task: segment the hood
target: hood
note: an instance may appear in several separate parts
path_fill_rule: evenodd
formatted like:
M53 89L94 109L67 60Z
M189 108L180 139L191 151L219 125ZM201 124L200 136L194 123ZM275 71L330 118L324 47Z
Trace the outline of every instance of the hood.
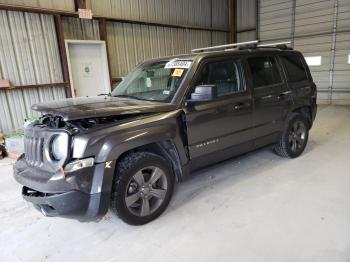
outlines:
M105 96L99 96L97 97L88 97L72 98L33 105L32 109L41 113L64 117L64 121L71 120L99 117L103 117L119 115L137 114L146 113L155 113L171 111L177 108L175 104L165 103L150 101L146 101L127 98L121 98Z

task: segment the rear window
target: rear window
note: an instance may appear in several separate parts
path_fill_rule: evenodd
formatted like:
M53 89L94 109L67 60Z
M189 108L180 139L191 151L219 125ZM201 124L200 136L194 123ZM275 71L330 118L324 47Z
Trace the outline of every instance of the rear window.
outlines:
M280 83L282 82L281 78L275 58L271 56L266 56L262 57L256 57L248 58L248 63L252 74L255 87L255 88L259 87L268 86Z
M283 63L286 70L287 78L289 82L296 82L303 81L308 79L306 71L300 56L296 54L289 54L291 55L287 55L281 56L282 63Z

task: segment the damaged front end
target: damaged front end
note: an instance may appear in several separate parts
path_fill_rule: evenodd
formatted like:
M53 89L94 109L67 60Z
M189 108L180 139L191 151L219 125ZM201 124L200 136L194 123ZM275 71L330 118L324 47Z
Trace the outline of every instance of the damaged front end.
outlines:
M82 221L87 221L94 220L102 216L108 211L110 192L110 187L113 177L115 162L108 163L109 168L105 168L105 163L95 163L93 155L88 159L73 159L73 141L82 131L77 122L73 123L68 121L64 121L62 117L46 115L26 127L24 140L25 152L17 161L14 166L14 176L17 182L23 185L22 194L24 199L32 203L46 216L60 216L77 218Z

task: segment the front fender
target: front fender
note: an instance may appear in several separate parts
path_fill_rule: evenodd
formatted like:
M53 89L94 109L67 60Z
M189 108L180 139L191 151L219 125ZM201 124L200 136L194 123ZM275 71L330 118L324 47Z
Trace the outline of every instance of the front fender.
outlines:
M74 138L73 153L73 157L76 158L95 157L95 162L99 163L118 159L120 155L132 149L149 144L157 142L171 141L175 146L179 156L181 164L186 164L188 160L186 152L185 143L186 138L180 116L181 110L177 110L175 111L156 115L140 120L137 119L124 124L112 126L79 136Z
M119 158L121 154L135 148L149 144L168 140L172 141L175 145L179 153L183 150L183 146L181 138L178 132L178 128L176 124L169 124L159 125L154 127L150 127L146 128L114 135L108 136L108 139L106 139L97 155L95 157L95 162L102 162L114 160Z

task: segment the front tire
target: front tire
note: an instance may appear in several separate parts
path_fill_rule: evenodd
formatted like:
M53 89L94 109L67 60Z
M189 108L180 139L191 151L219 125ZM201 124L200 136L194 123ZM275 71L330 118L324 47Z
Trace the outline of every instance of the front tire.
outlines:
M307 120L301 114L293 113L289 118L286 126L275 148L275 152L279 155L283 157L290 158L295 158L301 155L305 148L307 144L309 133L309 125Z
M143 225L155 219L163 213L170 201L173 192L174 184L174 175L165 159L155 154L146 152L135 152L127 155L118 163L113 185L111 200L111 208L123 221L131 225Z

